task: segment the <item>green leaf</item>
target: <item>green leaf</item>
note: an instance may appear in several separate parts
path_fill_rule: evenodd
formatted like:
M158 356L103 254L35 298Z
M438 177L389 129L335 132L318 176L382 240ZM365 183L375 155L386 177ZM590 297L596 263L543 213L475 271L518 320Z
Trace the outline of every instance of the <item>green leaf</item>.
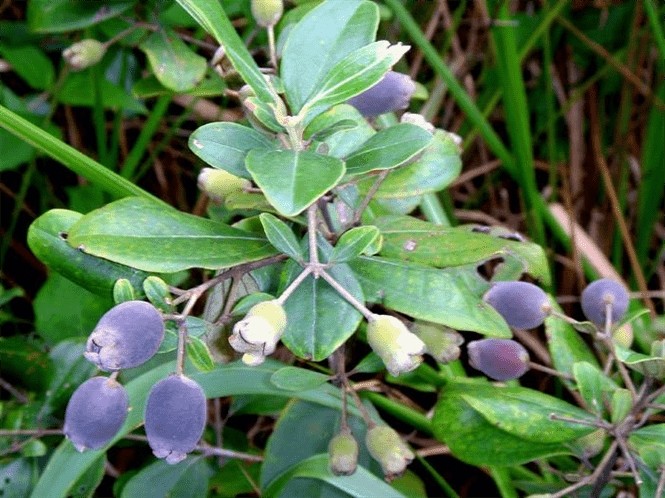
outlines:
M350 156L346 159L347 175L358 175L375 170L385 170L395 168L407 162L428 146L432 140L432 135L421 127L412 124L402 123L383 129L374 135Z
M601 417L605 411L605 405L609 402L614 391L618 390L618 386L597 367L587 362L582 361L574 363L573 368L573 373L581 395L587 403L590 411Z
M287 327L281 341L298 357L317 361L326 359L353 334L362 318L361 314L321 277L317 279L309 274L283 305L287 314ZM337 282L360 302L364 301L362 290L352 271L343 263L326 270ZM303 268L291 261L285 266L282 290L300 274Z
M268 361L259 367L250 367L237 363L215 365L214 371L194 373L190 376L204 388L207 399L242 394L259 394L301 399L340 410L341 406L341 395L338 389L329 384L324 384L313 390L295 392L282 390L270 383L271 375L283 364ZM74 482L105 452L105 448L98 450L89 450L83 453L77 452L68 440L63 440L51 457L33 491L34 497L64 498ZM141 424L146 400L151 386L174 370L175 366L173 362L169 362L142 374L126 384L131 406L126 422L108 446L113 444ZM359 416L358 410L350 406L349 410L352 415Z
M96 495L95 491L100 484L105 474L106 466L106 457L103 455L94 462L91 469L79 478L74 484L71 489L71 493L67 498L91 498Z
M153 72L159 81L167 88L176 92L185 92L194 88L204 77L207 67L206 59L193 52L180 38L173 30L155 31L140 45L140 49L145 52Z
M665 463L665 424L654 424L635 430L629 437L629 442L632 448L635 448L642 459L651 467L655 469L660 469Z
M293 480L299 478L310 478L324 481L348 496L356 498L363 498L374 495L384 498L405 498L405 496L379 478L362 467L357 468L356 472L350 476L336 476L330 471L328 461L328 453L313 456L300 462L291 468L277 479L271 482L270 486L265 490L262 496L267 497L281 496L280 492Z
M87 336L93 329L100 318L113 304L111 292L105 296L95 295L75 284L57 273L52 273L39 291L34 301L35 319L35 328L39 335L52 345L68 338Z
M363 254L370 247L371 247L380 236L379 230L373 226L363 226L353 228L344 233L337 242L330 257L330 262L336 263L345 262L355 258Z
M289 226L277 217L268 213L261 213L260 220L267 238L275 248L299 262L303 261L304 256L299 243L295 235Z
M335 186L343 176L345 171L344 164L341 160L307 151L279 150L270 151L252 150L246 157L246 166L256 184L261 188L269 202L284 216L294 216L300 213L320 197Z
M60 342L51 350L49 355L50 361L55 368L48 386L46 399L40 409L38 419L43 420L52 413L61 413L75 389L92 375L95 370L95 366L84 358L83 354L86 348L84 339L68 340Z
M585 425L551 419L551 415L555 414L564 417L577 419L588 422L593 422L595 418L579 408L559 399L541 392L521 387L500 387L489 384L477 384L472 387L467 385L459 395L470 406L480 414L491 424L504 431L527 441L547 443L559 443L573 440L593 432L595 428Z
M374 41L379 20L379 14L377 6L371 2L355 0L347 0L343 2L333 1L323 2L304 16L290 31L282 53L280 72L290 107L294 114L298 112L333 67L337 63L353 51Z
M571 325L557 317L549 316L544 322L548 348L551 356L553 365L558 371L572 376L574 364L578 362L586 362L597 368L599 363L590 348ZM555 311L562 311L554 299L550 298L550 302ZM561 380L571 388L572 382L566 379Z
M375 257L361 257L349 263L362 287L367 301L379 304L416 318L448 326L457 330L467 330L494 337L513 337L509 327L493 308L472 292L462 273L458 272L444 271L421 265L391 259Z
M627 389L621 388L617 388L612 394L610 414L611 412L611 420L612 424L618 424L625 419L633 408L633 400L631 392Z
M379 228L384 236L384 244L380 255L386 257L424 264L439 268L482 262L499 257L506 259L515 259L521 263L523 270L539 280L547 287L550 283L550 275L548 261L543 249L535 243L518 241L476 232L468 227L451 228L405 216L387 216L374 220L374 224Z
M223 169L234 175L250 180L251 176L245 167L245 159L248 152L255 149L268 150L273 148L272 142L259 132L240 124L228 122L214 122L199 127L189 136L189 147L198 157L214 168Z
M122 278L116 281L113 288L113 300L115 304L120 304L124 302L135 300L136 298L131 282L128 279Z
M53 378L55 366L45 351L34 341L18 335L0 338L0 363L2 367L3 376L16 381L22 385L32 390L45 391Z
M329 380L329 376L316 372L294 367L283 367L275 372L271 377L271 382L276 386L281 389L297 391L311 389L315 388Z
M17 498L23 498L29 496L30 491L34 484L35 476L38 471L36 467L36 460L24 458L15 458L15 459L4 461L0 466L0 493L2 497Z
M270 88L256 63L246 47L243 41L238 35L218 0L177 0L179 5L183 7L192 17L224 47L226 56L243 79L254 91L261 100L268 103L276 101L277 97Z
M184 93L196 97L214 97L222 95L227 87L223 79L216 73L209 70L206 76L196 87ZM173 92L160 83L156 76L150 75L134 83L132 87L132 94L138 98L144 99L149 98L172 94Z
M130 282L137 296L143 295L142 282L149 274L130 267L95 257L78 250L67 243L67 239L70 229L84 216L79 213L61 209L55 209L46 212L35 220L29 227L27 238L28 244L33 253L52 270L59 273L68 279L89 291L102 296L111 297L115 283L119 279L125 279Z
M176 496L183 498L206 496L208 489L208 480L211 472L202 456L191 456L174 465L168 464L162 458L145 467L128 480L122 490L120 498L140 498L148 496Z
M461 170L462 165L459 146L450 138L448 133L437 129L430 143L424 150L420 156L411 163L395 170L391 171L381 184L374 197L379 199L392 198L404 198L442 190L449 185L457 178ZM372 177L360 181L357 186L362 193L367 193L375 181Z
M55 71L52 61L41 50L34 46L30 45L17 46L19 47L7 46L0 46L0 54L11 66L13 71L26 81L32 88L40 90L45 90L51 87L55 80Z
M143 283L143 289L148 300L157 308L163 312L168 313L172 311L171 299L172 299L168 285L161 278L154 276L148 276Z
M32 31L44 33L53 33L77 30L96 24L121 14L135 4L135 0L108 0L103 3L93 2L86 0L32 0L28 2L27 15L28 22Z
M454 456L467 463L480 466L491 465L505 466L522 464L540 458L553 455L571 453L563 444L536 440L525 441L522 437L508 433L489 421L470 405L464 397L464 393L472 393L479 387L485 392L501 389L489 384L483 386L477 383L459 382L446 386L436 407L432 421L435 437L448 445ZM590 433L594 428L587 428Z
M305 123L334 105L344 102L368 89L378 83L396 62L411 48L400 44L392 45L387 41L382 40L355 50L337 63L316 87L314 92L298 113L305 116Z
M367 121L359 112L355 107L347 104L340 104L317 116L309 125L305 130L305 138L310 134L320 133L324 130L334 127L336 123L343 122L351 122L355 123L355 127L344 127L327 136L323 139L323 143L328 150L328 155L342 159L348 156L354 152L376 133Z
M208 372L214 370L214 361L207 344L197 337L192 336L188 337L187 352L188 357L195 367L200 371Z
M623 347L615 343L615 350L617 359L626 365L627 367L644 375L660 379L665 378L665 358L658 356L641 354Z
M190 215L141 198L127 198L109 204L84 216L70 229L68 243L86 253L146 271L170 273L196 267L211 269L219 269L265 258L276 254L267 240L249 232L242 231L214 221Z

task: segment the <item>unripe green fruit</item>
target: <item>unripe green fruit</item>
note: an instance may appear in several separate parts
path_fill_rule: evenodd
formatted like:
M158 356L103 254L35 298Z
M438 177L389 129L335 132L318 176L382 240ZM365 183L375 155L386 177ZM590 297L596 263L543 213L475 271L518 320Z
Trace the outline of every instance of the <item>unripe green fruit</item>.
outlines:
M423 341L411 332L407 328L398 318L387 315L374 315L369 321L367 328L367 339L370 346L376 354L380 356L390 374L395 375L411 371L418 367L423 359L421 355L425 352L426 347Z
M629 296L627 291L623 285L616 281L608 278L604 278L593 282L584 289L581 296L581 303L583 312L588 320L600 326L604 325L606 316L607 303L611 303L611 319L612 323L619 321L623 316L628 308Z
M203 168L198 177L198 185L199 189L207 194L213 200L220 202L233 193L242 191L250 186L251 182L246 179L238 177L224 170L211 168Z
M106 46L102 43L94 39L84 39L72 45L63 51L63 57L72 68L77 71L82 70L98 63L102 58L106 51Z
M145 429L148 442L156 457L163 458L170 464L178 463L185 458L187 454L193 450L201 438L205 427L207 410L205 394L200 386L194 381L184 376L178 375L172 375L155 384L149 394L145 410Z
M142 301L128 301L115 306L103 315L88 339L84 356L102 370L111 371L135 367L150 359L158 351L164 336L164 325L161 315L152 304Z
M522 376L529 368L529 354L523 346L515 341L507 339L488 338L468 343L467 348L470 365L494 380L503 381L514 379Z
M86 381L77 388L70 399L66 408L63 432L77 450L82 452L86 449L98 449L106 445L118 432L124 423L127 416L129 401L125 388L117 382L106 377L98 376Z
M406 109L408 106L412 95L416 88L415 84L408 75L392 71L389 71L377 84L360 94L350 99L348 103L356 108L364 117L372 117L389 112Z
M280 19L283 13L283 0L251 0L251 8L252 14L258 25L265 27L270 27L275 25Z
M330 467L332 472L336 475L350 475L354 473L357 467L359 447L357 442L349 430L339 433L331 439L328 450L330 459Z
M400 475L406 470L406 466L414 459L415 455L403 441L395 430L386 425L375 426L368 430L366 437L366 446L371 456L381 464L383 472L387 479L391 479Z
M263 318L269 323L281 334L286 327L287 321L286 313L282 305L277 302L277 300L269 300L260 302L255 305L248 311L247 316L257 316Z
M496 282L484 296L484 300L498 312L511 327L522 329L531 329L540 326L550 311L550 306L548 298L544 291L535 285L530 283L517 281L510 281L506 282Z

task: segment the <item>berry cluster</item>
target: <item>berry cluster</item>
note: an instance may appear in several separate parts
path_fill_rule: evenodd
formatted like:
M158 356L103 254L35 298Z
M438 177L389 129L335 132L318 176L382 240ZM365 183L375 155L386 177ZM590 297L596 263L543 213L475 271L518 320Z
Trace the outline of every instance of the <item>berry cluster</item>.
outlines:
M484 296L484 300L498 312L511 327L522 329L531 329L540 326L548 315L558 316L553 311L547 296L540 288L533 284L525 282L496 282ZM528 352L522 345L513 340L489 338L468 343L467 348L470 365L492 379L502 381L519 378L529 370L530 361ZM611 279L600 279L592 283L583 290L581 297L581 305L585 317L599 328L611 325L621 319L627 310L629 295L623 285Z
M116 379L120 370L139 366L154 356L162 343L165 331L162 316L154 306L144 301L128 301L115 306L103 315L88 339L84 356L101 370L113 372L110 377L96 376L83 383L72 395L65 413L64 433L78 451L102 448L114 438L126 420L129 407L129 398L125 389ZM146 433L150 447L157 458L165 458L168 463L177 463L193 450L203 433L206 417L206 397L199 385L183 375L176 374L163 379L153 386L149 394L144 416Z

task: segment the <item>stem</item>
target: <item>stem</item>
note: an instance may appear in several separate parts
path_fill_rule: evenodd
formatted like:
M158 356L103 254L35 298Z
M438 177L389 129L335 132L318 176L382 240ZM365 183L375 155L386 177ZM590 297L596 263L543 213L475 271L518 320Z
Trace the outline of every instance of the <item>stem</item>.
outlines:
M374 315L366 306L359 301L338 283L334 278L325 271L321 269L320 276L329 284L346 300L352 305L368 320L373 320Z
M184 374L185 352L186 348L187 326L184 318L179 322L178 335L177 355L176 368L176 374L181 376Z
M307 210L308 239L309 243L309 261L314 274L314 278L318 278L320 270L318 268L319 263L317 243L316 240L316 203L313 203Z
M663 496L663 494L665 490L665 467L660 468L660 475L655 496Z
M267 29L271 65L277 70L277 62L275 44L274 26L270 25Z
M278 304L283 305L288 298L298 287L304 280L308 275L312 273L313 268L308 266L299 274L283 292L276 301Z

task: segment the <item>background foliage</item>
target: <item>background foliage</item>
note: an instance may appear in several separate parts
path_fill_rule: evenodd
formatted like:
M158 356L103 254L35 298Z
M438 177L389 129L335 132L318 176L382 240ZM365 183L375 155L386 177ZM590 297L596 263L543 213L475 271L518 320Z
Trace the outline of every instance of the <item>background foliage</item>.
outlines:
M188 370L210 398L206 446L174 468L152 457L139 428L148 388L174 368L176 332L170 329L160 354L146 366L122 373L134 408L111 449L78 454L60 433L65 406L72 391L95 371L82 357L85 338L112 303L115 280L126 278L137 297L164 298L156 275L178 288L190 288L214 275L214 270L286 254L293 259L273 271L263 268L236 282L239 294L282 291L298 273L296 261L309 257L300 214L312 201L374 160L390 171L364 216L365 228L324 254L338 264L331 273L370 305L462 331L467 342L481 335L508 337L513 333L492 309L478 303L489 283L474 270L498 280L518 279L524 272L539 282L571 317L582 319L577 298L587 282L601 276L618 279L635 291L630 314L633 348L616 352L636 383L648 375L655 390L663 381L662 354L651 345L663 337L665 146L665 9L657 1L415 2L400 0L366 3L331 1L321 6L340 21L323 34L335 43L325 60L308 41L312 26L295 23L320 2L290 1L276 31L283 86L291 112L307 114L310 134L327 145L326 156L298 150L275 158L271 139L249 127L237 92L244 81L253 87L254 120L275 133L286 130L266 103L276 102L274 93L252 60L269 67L269 40L245 0L185 2L148 1L83 2L32 0L0 3L0 203L1 227L0 350L0 488L5 496L146 496L196 496L279 495L392 496L511 496L560 492L573 476L602 468L615 439L598 436L597 427L551 420L549 415L619 424L626 412L626 378L603 370L604 351L563 321L549 317L541 331L514 332L536 361L556 372L534 370L499 392L462 359L445 365L429 359L413 373L391 377L363 340L364 326L345 350L352 377L371 419L386 421L402 433L418 455L405 475L389 484L363 448L355 476L343 479L328 473L327 446L339 422L340 390L327 380L333 371L326 359L362 322L354 309L311 277L296 291L322 300L318 307L304 307L298 294L286 301L288 314L336 323L345 316L341 334L292 328L275 358L253 369L235 361L213 318L222 313L229 286L214 286L188 319L190 341ZM461 165L454 145L386 115L372 122L377 131L344 106L330 116L321 112L374 81L391 65L419 82L410 110L463 138ZM625 491L653 497L663 477L662 406L655 397L642 426L628 438L635 470L624 455L610 466L602 496ZM196 178L204 162L256 182L266 196L243 191L218 204L196 189ZM344 72L332 70L345 55L374 41L378 39L412 46L407 54L374 44L351 69L377 67L355 88L339 84ZM100 63L77 73L62 60L61 51L84 37L109 43ZM304 172L306 181L287 189L267 163ZM350 424L360 442L366 429L361 412L350 404ZM221 74L209 64L221 40L227 40ZM250 308L241 301L231 313L236 321ZM576 491L583 497L602 492L592 484ZM356 183L360 195L371 190L372 178ZM467 223L492 226L488 233L473 232ZM425 149L416 166L399 166ZM377 235L383 237L379 255L370 249ZM316 315L323 309L337 309L336 316ZM327 175L312 174L325 160ZM369 138L383 146L378 158ZM228 43L237 31L243 43Z

